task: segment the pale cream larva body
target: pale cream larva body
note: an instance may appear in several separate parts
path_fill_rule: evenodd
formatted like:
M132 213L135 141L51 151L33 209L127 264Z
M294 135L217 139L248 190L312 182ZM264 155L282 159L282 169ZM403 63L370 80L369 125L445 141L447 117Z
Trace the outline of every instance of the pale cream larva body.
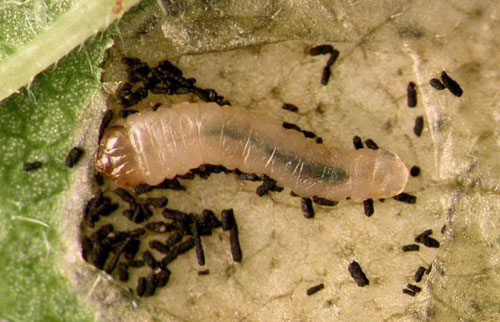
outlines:
M408 171L404 164L395 154L382 150L371 150L367 149L348 151L337 149L329 149L325 146L305 137L297 131L284 129L281 121L254 113L239 107L221 107L214 103L182 103L170 107L162 106L156 111L145 111L131 115L122 122L107 129L100 144L96 160L97 170L112 178L118 185L134 187L142 183L153 185L161 183L164 179L187 173L203 164L221 165L229 169L238 169L245 173L265 174L277 181L278 185L289 188L299 195L306 197L315 196L332 200L341 200L349 197L356 201L362 201L371 198L387 198L401 193L405 187L408 179Z

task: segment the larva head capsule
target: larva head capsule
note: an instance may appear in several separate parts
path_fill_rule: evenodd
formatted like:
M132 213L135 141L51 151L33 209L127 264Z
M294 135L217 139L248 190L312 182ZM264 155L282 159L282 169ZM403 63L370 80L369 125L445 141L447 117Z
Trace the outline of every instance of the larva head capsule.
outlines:
M124 126L119 125L110 127L106 130L101 141L96 155L95 166L97 171L111 178L117 184L121 186L129 186L134 187L143 182L143 177L137 164L136 155L128 136L127 132Z

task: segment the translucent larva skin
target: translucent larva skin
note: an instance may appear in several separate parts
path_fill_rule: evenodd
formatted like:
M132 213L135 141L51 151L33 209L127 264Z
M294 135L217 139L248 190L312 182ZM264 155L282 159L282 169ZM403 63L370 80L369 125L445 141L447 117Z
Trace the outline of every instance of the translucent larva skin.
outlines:
M349 152L340 149L328 150L326 146L307 139L297 131L283 129L281 121L256 114L239 107L221 107L214 103L182 103L170 107L162 106L156 111L147 111L134 114L121 123L107 129L101 141L96 160L96 168L122 186L136 186L142 183L153 185L161 183L164 179L187 173L203 164L222 165L227 168L260 175L265 174L277 181L278 185L284 186L305 197L316 196L332 200L340 200L350 197L357 202L372 198L387 198L401 193L407 184L408 171L404 164L395 154L382 150L357 150Z

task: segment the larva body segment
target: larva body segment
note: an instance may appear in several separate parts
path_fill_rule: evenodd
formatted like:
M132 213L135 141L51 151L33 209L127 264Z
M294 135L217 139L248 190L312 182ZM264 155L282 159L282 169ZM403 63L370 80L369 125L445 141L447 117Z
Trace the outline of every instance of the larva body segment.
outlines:
M181 103L170 107L162 106L156 111L147 111L134 114L121 123L108 129L101 140L96 160L96 169L109 176L119 185L134 186L144 183L151 185L159 184L166 178L173 178L203 164L222 165L228 169L237 169L248 173L265 174L277 181L278 185L286 186L303 197L316 196L332 200L340 200L350 197L357 202L372 198L386 198L399 194L406 186L408 171L403 162L394 154L381 150L358 150L350 152L339 150L329 151L324 144L317 144L296 131L283 129L281 121L259 115L238 107L221 107L213 103Z

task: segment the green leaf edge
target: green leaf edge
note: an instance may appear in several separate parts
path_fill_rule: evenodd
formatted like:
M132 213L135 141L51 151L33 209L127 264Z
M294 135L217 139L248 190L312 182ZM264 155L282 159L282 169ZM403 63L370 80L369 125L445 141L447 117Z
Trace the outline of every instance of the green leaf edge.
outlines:
M117 5L116 0L81 0L74 3L72 7L59 17L45 30L29 43L15 51L11 56L0 64L0 101L9 96L23 86L30 83L36 75L66 55L74 48L99 31L105 29L131 7L138 4L140 0L121 0L122 9L117 13L113 12Z

